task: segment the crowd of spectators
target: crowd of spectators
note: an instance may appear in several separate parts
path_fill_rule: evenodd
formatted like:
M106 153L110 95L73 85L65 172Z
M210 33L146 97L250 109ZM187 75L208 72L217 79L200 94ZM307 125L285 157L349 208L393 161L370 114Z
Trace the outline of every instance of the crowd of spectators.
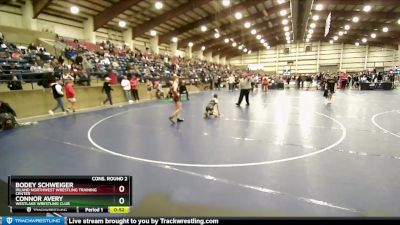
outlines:
M164 54L153 54L148 47L142 51L138 49L131 50L127 45L117 46L109 40L94 44L81 40L58 37L60 42L65 43L64 54L57 57L51 56L45 49L32 43L26 48L18 48L14 44L4 42L4 36L0 34L1 47L0 52L1 73L0 82L7 83L9 90L22 90L21 82L35 82L48 88L51 78L62 79L67 75L72 76L75 84L90 86L94 77L101 80L110 77L110 84L114 85L120 83L125 76L129 81L133 76L137 78L139 83L147 83L151 90L155 90L158 97L162 97L162 87L168 86L173 74L178 74L184 85L188 84L197 85L201 83L207 84L207 88L218 89L228 84L229 90L238 89L239 78L244 71L250 74L252 90L260 85L264 87L283 88L283 82L289 86L291 81L295 83L296 88L308 88L313 84L319 88L325 79L326 73L321 73L312 75L282 76L270 75L260 71L246 71L227 65L223 65L196 59ZM386 80L394 81L394 74L388 74L378 73L374 72L351 74L329 74L334 76L340 88L351 86L357 88L361 82L381 82ZM48 75L36 76L37 79L32 79L32 76L24 80L22 74L41 73Z

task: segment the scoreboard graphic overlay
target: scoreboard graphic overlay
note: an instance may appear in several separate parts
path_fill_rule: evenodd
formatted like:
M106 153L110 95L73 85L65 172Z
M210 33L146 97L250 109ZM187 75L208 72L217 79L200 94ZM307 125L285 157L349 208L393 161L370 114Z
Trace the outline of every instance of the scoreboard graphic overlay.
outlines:
M102 213L125 213L129 212L129 207L132 206L132 176L108 176L8 176L8 182L9 184L8 189L9 196L8 203L11 212L47 212Z

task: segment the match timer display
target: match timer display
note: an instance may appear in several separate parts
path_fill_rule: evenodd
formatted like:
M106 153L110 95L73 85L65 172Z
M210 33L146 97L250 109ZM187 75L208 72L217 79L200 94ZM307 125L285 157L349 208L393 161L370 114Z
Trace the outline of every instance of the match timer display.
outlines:
M70 212L107 213L111 209L124 209L126 210L117 210L126 212L128 207L132 205L132 176L108 176L8 176L9 188L9 197L8 204L12 212Z

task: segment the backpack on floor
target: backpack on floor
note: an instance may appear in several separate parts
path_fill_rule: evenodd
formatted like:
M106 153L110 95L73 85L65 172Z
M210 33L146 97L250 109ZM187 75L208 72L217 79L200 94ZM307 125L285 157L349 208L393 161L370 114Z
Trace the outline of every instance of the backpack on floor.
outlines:
M12 129L15 127L16 123L14 118L12 114L6 113L5 113L1 116L3 116L2 121L3 121L2 126L3 130L7 130Z

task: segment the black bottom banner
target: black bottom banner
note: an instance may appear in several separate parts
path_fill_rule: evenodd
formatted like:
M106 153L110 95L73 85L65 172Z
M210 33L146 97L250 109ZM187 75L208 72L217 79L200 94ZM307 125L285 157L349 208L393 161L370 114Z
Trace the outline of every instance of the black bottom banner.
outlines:
M130 225L157 225L180 224L196 224L203 225L226 224L264 224L262 225L271 224L297 224L295 225L304 224L310 225L347 224L351 225L358 224L364 224L368 223L377 224L400 224L400 218L204 218L200 217L196 218L183 218L175 217L177 218L165 217L142 218L126 217L109 217L105 218L95 217L90 218L88 217L69 217L65 219L67 225L96 224L110 224L121 225L125 224Z

